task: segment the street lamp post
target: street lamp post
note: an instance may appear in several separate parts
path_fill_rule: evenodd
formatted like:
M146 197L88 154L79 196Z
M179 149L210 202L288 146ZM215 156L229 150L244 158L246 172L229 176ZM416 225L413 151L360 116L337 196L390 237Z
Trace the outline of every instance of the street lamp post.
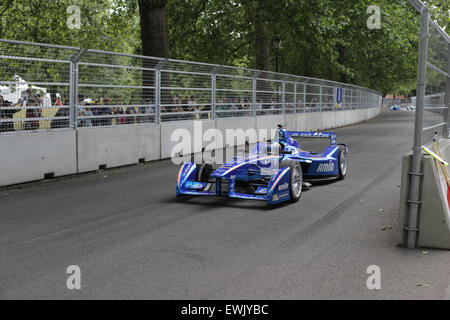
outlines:
M279 51L281 44L281 38L278 36L276 36L272 38L272 45L276 52L276 73L280 72L279 71ZM276 82L277 100L278 103L279 101L279 90L280 92L279 84L280 83ZM276 75L277 79L278 79L278 74ZM284 110L284 105L283 108Z
M272 45L276 52L276 71L278 74L279 70L279 51L281 44L281 38L278 36L274 36L272 40Z

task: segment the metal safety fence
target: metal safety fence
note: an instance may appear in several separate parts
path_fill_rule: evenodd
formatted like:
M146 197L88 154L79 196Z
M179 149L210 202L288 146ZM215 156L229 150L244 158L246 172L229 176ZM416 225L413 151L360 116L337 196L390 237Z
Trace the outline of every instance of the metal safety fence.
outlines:
M235 67L151 57L70 47L0 39L0 133L35 132L51 130L64 130L82 127L103 127L163 122L250 116L276 115L361 109L381 106L381 94L371 89L325 80Z
M417 106L415 120L413 155L409 174L410 178L408 182L408 215L405 230L407 235L405 243L408 248L416 248L419 230L419 211L421 204L421 180L423 175L422 168L422 148L424 144L430 143L435 139L449 139L448 121L450 104L450 37L432 18L429 7L420 0L409 0L420 14L420 35L418 69L417 94L415 101Z

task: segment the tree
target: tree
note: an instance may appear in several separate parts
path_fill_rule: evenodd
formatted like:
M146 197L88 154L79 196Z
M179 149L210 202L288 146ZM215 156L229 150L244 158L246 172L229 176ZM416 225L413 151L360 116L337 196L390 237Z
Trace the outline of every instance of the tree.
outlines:
M166 28L166 10L167 0L138 0L141 23L141 32L142 54L146 56L150 56L166 58L168 57L167 35Z

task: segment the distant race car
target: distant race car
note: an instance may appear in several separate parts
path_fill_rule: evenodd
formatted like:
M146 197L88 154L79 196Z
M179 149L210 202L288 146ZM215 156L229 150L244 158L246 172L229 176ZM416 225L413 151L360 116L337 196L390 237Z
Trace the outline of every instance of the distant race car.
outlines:
M401 107L396 105L392 106L391 106L390 110L393 111L400 111L401 109Z
M176 192L177 198L184 195L203 196L223 196L234 198L257 200L262 200L271 205L289 201L296 202L300 199L305 181L336 179L343 180L347 174L348 162L348 149L346 144L336 144L336 133L308 132L288 132L283 126L279 124L275 140L271 144L258 143L249 154L242 158L235 157L233 161L215 169L211 163L196 164L187 162L180 168L177 179ZM321 153L312 153L301 149L299 143L293 137L310 138L325 138L330 140L329 146Z

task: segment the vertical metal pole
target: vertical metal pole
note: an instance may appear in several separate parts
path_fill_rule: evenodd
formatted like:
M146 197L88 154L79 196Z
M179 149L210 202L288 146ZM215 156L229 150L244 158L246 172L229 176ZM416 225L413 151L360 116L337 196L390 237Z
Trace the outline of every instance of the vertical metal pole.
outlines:
M257 80L256 76L253 77L252 88L252 105L253 117L256 117L256 111L257 97L256 92L257 84Z
M294 85L294 114L298 113L297 112L297 82L295 82Z
M212 104L211 102L212 112L212 119L215 119L216 117L216 75L214 72L212 75L212 87L211 98Z
M304 83L304 87L303 98L303 111L305 114L306 110L306 95L307 97L306 92L306 83Z
M70 80L70 94L69 102L70 100L69 115L70 128L75 129L78 127L78 70L78 63L77 61L73 62L73 60L70 64L71 73Z
M358 93L359 91L359 105L358 109L363 109L362 102L362 92L359 88Z
M70 83L69 90L69 126L71 129L75 129L76 127L75 113L77 113L73 110L75 110L75 77L74 62L70 61L70 75L69 79Z
M323 92L323 88L321 84L320 86L320 109L319 107L320 112L322 112L323 96L322 97Z
M155 72L155 118L155 122L159 124L161 121L161 107L160 109L161 103L161 69L157 68Z
M406 228L407 234L406 246L411 249L416 248L418 229L418 217L420 201L420 190L422 158L423 130L424 110L427 68L428 41L429 35L429 15L428 8L426 5L421 12L420 37L419 51L418 68L417 97L417 108L415 118L415 128L414 137L413 156L411 168L411 174L409 196L409 207L407 224Z
M336 112L337 99L337 95L338 89L339 88L335 87L333 89L334 96L333 101L333 111Z
M346 95L346 89L344 88L342 88L342 98L341 96L342 104L342 110L345 111L346 107L345 99Z
M79 65L77 60L74 64L74 127L77 128L78 126L78 97L79 77Z
M286 112L285 108L286 94L285 95L286 91L286 85L285 81L282 81L282 113L284 116Z
M448 48L447 57L448 55L447 72L446 90L445 97L445 105L446 109L444 111L444 121L446 124L444 127L444 131L443 136L444 140L449 138L449 120L448 115L449 117L450 101L450 43L448 43Z

